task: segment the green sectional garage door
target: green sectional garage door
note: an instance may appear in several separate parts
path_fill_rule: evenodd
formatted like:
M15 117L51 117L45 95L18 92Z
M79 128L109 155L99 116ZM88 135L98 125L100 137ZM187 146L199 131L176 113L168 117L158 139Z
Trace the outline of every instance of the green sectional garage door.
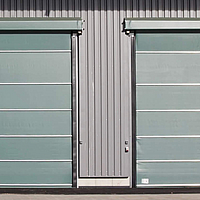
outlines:
M71 187L72 183L72 143L71 102L72 98L71 93L71 34L32 33L25 33L19 34L11 33L2 33L0 36L0 92L1 96L0 101L0 187Z
M137 158L136 162L137 182L138 187L151 187L186 186L200 186L200 33L137 33L136 36L136 142Z

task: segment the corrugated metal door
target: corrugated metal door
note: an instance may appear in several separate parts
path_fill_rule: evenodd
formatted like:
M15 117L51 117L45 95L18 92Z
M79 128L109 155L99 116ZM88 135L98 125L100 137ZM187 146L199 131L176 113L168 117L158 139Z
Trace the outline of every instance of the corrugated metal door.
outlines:
M50 34L52 33L19 34L11 33L4 33L0 34L0 92L1 96L0 101L0 187L70 187L72 183L72 141L71 137L72 133L71 120L71 34Z
M137 186L143 187L156 186L193 186L200 185L200 150L199 146L200 142L200 70L200 33L141 33L136 35L136 96L137 118L137 128L136 132L137 136Z

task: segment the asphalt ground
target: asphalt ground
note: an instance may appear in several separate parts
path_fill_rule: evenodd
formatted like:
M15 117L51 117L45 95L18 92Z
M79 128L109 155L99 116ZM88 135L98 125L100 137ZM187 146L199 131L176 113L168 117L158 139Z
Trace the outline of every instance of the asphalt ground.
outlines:
M200 200L200 194L159 194L155 195L151 194L139 195L42 195L32 194L34 195L28 194L23 194L25 195L17 194L0 194L0 200L180 200Z

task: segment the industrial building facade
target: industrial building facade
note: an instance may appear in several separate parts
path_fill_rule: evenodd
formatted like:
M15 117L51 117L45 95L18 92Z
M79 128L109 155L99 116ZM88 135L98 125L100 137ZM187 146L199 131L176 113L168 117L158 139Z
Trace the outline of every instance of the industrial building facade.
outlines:
M0 105L0 188L68 188L91 187L116 187L139 188L200 186L200 150L199 146L200 138L200 104L199 100L200 82L200 5L199 0L0 0L0 92L1 96Z

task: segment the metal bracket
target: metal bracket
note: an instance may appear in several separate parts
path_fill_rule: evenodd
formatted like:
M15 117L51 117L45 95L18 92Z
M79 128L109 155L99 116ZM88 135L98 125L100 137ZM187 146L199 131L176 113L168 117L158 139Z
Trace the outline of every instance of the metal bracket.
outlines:
M129 37L133 37L134 38L135 37L135 33L132 31L127 30L126 32L125 30L125 34L129 36Z

